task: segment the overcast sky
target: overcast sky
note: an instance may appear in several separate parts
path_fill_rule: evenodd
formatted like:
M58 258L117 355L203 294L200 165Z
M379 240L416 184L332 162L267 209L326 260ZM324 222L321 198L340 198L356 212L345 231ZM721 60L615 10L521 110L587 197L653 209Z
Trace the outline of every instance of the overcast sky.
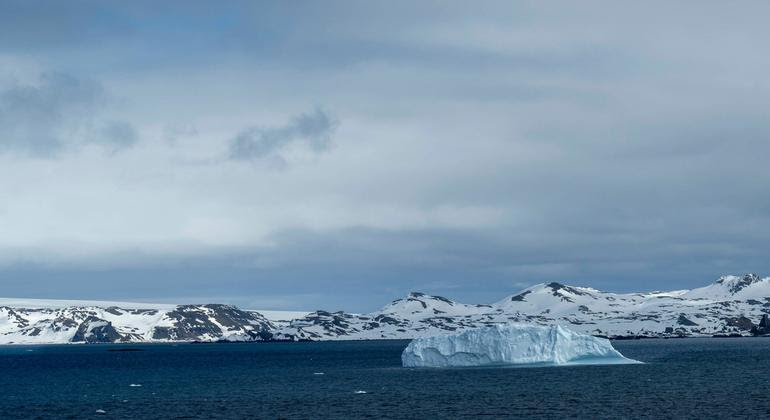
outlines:
M770 31L768 2L487 2L356 2L62 2L0 1L0 284L3 296L184 302L227 302L253 308L372 310L415 289L469 302L492 302L534 283L556 281L617 292L700 287L727 273L770 273Z

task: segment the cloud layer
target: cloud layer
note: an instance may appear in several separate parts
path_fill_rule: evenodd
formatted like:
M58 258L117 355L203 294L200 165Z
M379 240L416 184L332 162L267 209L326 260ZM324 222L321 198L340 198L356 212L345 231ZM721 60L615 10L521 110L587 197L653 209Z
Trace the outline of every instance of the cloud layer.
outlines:
M471 301L490 301L537 281L560 281L619 291L696 287L723 273L770 272L764 251L770 244L770 165L770 123L766 97L770 97L767 4L587 2L550 4L488 1L479 4L392 2L229 3L214 10L205 3L108 5L84 3L72 12L20 4L0 6L0 253L0 277L7 294L21 296L219 300L287 308L318 307L364 310L415 289Z
M132 125L124 121L102 121L99 116L103 108L109 106L110 98L101 85L92 81L78 79L67 74L59 73L45 73L33 84L11 83L0 90L0 152L13 152L34 157L53 157L66 149L92 143L104 145L114 152L132 146L136 140L136 131Z

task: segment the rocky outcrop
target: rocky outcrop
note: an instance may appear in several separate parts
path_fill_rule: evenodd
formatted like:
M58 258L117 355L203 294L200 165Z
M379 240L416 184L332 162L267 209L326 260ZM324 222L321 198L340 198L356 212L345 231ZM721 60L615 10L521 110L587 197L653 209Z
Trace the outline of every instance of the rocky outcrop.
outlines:
M165 314L165 319L171 324L167 326L155 326L151 337L156 340L185 341L205 341L227 339L235 341L266 340L272 338L272 332L276 327L261 315L255 312L244 311L230 305L213 304L205 305L182 305Z
M737 293L745 288L762 280L755 274L746 274L741 278L735 281L730 282L729 287L729 291L733 294ZM730 280L729 277L731 276L726 276L717 280L717 284L726 284Z
M752 327L751 330L752 335L757 336L770 335L770 317L767 316L769 315L764 313L758 325Z
M117 332L110 322L92 316L83 321L80 325L70 341L73 342L98 343L109 343L123 341L123 336Z

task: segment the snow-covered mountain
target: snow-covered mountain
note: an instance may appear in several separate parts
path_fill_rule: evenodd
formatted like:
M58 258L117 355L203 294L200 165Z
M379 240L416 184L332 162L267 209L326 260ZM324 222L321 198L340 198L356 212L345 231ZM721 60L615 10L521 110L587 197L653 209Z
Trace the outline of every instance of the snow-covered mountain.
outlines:
M34 301L30 301L27 307L0 306L0 344L33 344L79 342L95 343L100 342L206 341L220 340L237 341L252 341L270 339L277 326L257 312L244 311L229 305L213 304L199 305L159 306L147 305L95 306L89 305L56 307L49 301L37 306Z
M558 283L538 284L489 305L471 305L454 302L443 297L414 293L395 301L378 311L363 315L335 312L318 311L295 320L275 333L277 338L297 338L317 340L344 339L381 339L422 337L453 332L464 329L509 322L535 323L540 325L559 324L578 332L609 337L645 336L649 337L735 335L750 335L752 327L758 324L764 314L770 314L770 277L764 278L749 274L742 277L724 276L711 285L691 290L621 294L609 293L590 288L569 286Z
M415 293L394 301L377 311L367 314L319 311L307 314L271 312L267 317L257 311L242 310L230 305L162 305L108 302L22 300L0 299L0 344L20 344L86 342L155 342L180 341L344 340L413 338L444 334L487 325L515 322L543 325L558 324L582 333L612 337L644 336L653 337L732 335L749 335L765 314L770 314L770 279L749 274L741 277L724 276L708 286L691 290L620 294L604 292L590 288L569 286L558 283L538 284L491 304L464 304L441 297Z

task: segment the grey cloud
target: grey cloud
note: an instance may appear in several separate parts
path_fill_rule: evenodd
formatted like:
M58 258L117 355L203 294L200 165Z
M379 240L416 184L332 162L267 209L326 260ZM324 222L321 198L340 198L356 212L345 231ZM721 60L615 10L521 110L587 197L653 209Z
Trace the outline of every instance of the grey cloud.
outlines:
M137 142L138 136L136 129L129 123L122 121L111 121L104 126L100 134L99 141L109 148L110 153L116 153L124 149L132 147Z
M130 146L136 141L136 132L129 123L121 121L100 122L100 111L110 103L110 96L98 82L80 79L64 73L49 73L41 76L37 84L14 83L0 91L0 152L14 152L24 155L36 157L54 157L64 150L82 145L90 142L104 145L114 151Z
M42 77L38 85L16 84L0 92L0 148L5 151L12 150L35 156L52 156L65 147L65 141L61 135L63 131L71 131L88 119L90 114L104 99L104 92L98 84L79 80L65 74L49 74Z
M311 113L304 113L294 117L286 126L266 128L251 127L242 131L230 141L229 158L235 160L250 160L262 158L278 153L292 143L304 143L312 152L319 153L325 151L331 146L332 135L338 125L338 121L318 107Z

